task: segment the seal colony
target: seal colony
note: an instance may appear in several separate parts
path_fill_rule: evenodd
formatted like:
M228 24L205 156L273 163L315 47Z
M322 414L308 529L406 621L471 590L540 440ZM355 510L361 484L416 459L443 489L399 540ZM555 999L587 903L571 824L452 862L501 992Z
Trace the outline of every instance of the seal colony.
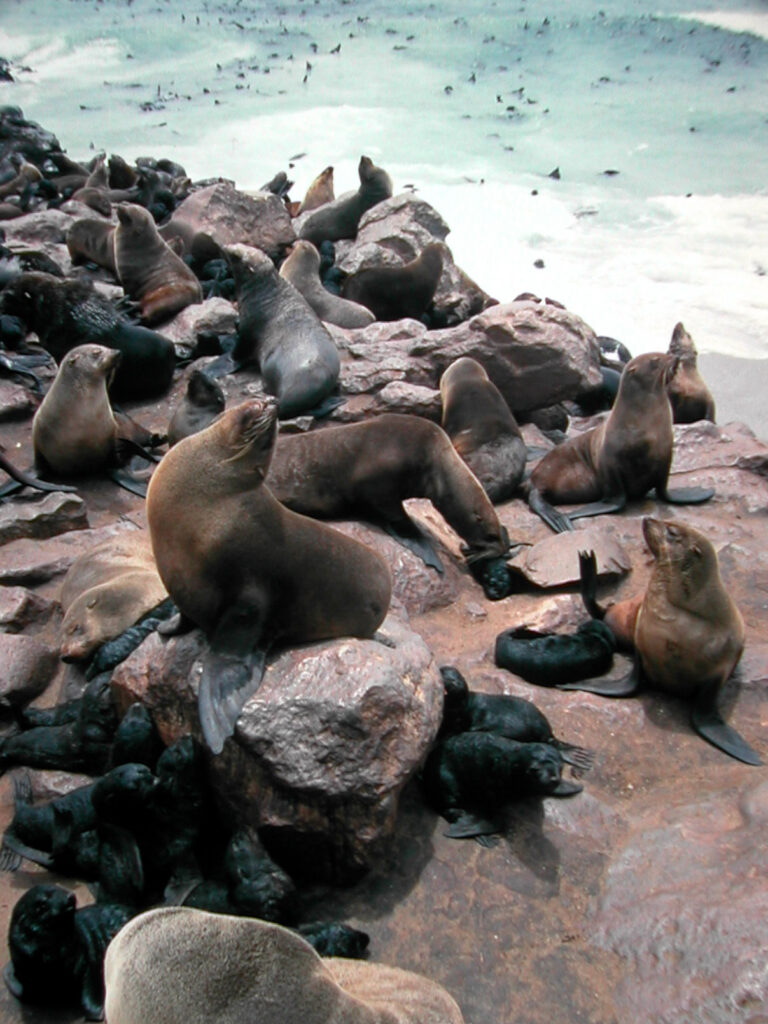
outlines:
M115 156L78 165L48 142L34 174L17 157L7 169L6 199L20 214L75 196L106 216L76 219L52 253L7 250L0 282L1 367L33 394L38 367L49 385L27 434L41 472L73 477L91 498L87 476L164 437L132 421L111 402L116 392L144 399L175 389L175 410L158 403L172 446L152 474L145 509L150 533L129 532L90 549L65 580L60 651L82 695L49 711L19 708L0 743L0 764L37 766L102 775L77 795L34 807L20 782L2 860L27 859L94 881L105 917L97 921L57 891L35 891L20 904L8 939L13 961L5 980L19 999L68 1001L98 1016L100 965L113 919L135 917L111 945L106 968L108 1024L140 1024L148 1015L170 1020L169 977L185 979L179 1020L230 1019L232 982L263 1010L264 966L276 965L278 1020L295 1012L322 1023L322 992L353 1021L461 1021L455 1002L433 982L378 964L322 963L297 934L263 920L298 926L297 891L283 864L271 860L293 843L260 826L258 835L222 824L208 772L246 754L240 712L259 687L271 654L305 643L360 637L382 653L394 644L384 623L397 579L379 552L317 519L373 516L426 552L402 502L426 496L460 538L464 560L449 550L454 575L472 573L511 623L498 637L495 660L517 676L561 690L554 696L587 717L591 706L565 689L628 697L643 683L691 701L693 726L710 744L749 765L761 757L719 714L718 699L745 646L745 625L721 578L715 549L692 525L646 518L642 529L656 561L645 594L604 611L595 600L595 570L582 558L584 600L593 620L573 634L528 628L516 607L501 503L522 494L560 530L572 525L547 502L588 503L568 517L619 512L654 486L660 500L701 504L711 491L669 489L674 395L696 398L687 415L714 417L714 406L690 372L693 342L679 323L669 352L631 358L619 343L606 343L600 400L616 398L608 417L551 449L525 481L527 451L494 350L439 360L439 371L415 384L407 369L428 349L438 301L462 310L461 296L438 297L439 279L456 267L443 241L421 245L417 257L391 276L382 265L345 279L335 259L354 239L365 212L393 195L390 175L363 156L357 193L334 200L331 167L315 180L291 229L301 240L261 247L198 231L174 254L157 230L189 192L203 189L169 161L126 163ZM489 844L512 801L577 796L596 756L585 747L557 738L545 714L517 695L471 691L456 668L443 668L444 714L423 741L421 786L427 803L449 821L449 835ZM167 708L138 703L117 707L111 693L113 667L155 630L166 636L201 629L199 656L181 685L197 685L197 718L207 751L186 734L168 745ZM366 357L361 340L374 319L419 315L427 328L425 345L414 344L387 378L389 353L377 348L366 390L354 391L343 371ZM306 924L298 928L324 951L363 953L368 937L352 928ZM235 295L237 323L182 329L204 295ZM619 684L593 679L627 645L637 652L634 673ZM432 392L426 416L385 411L409 388ZM0 116L9 138L29 144L30 125L6 109ZM266 188L284 216L288 216L290 182L283 171ZM226 991L216 996L218 942L231 951ZM96 264L98 285L112 273L126 295L116 302L90 282ZM367 294L372 312L331 293ZM186 905L135 916L162 898ZM67 255L85 264L77 278L63 273ZM181 307L164 336L134 322L166 324ZM312 870L312 841L295 858ZM56 488L21 471L20 484ZM479 634L487 607L473 603ZM59 363L55 380L46 351ZM0 468L19 473L3 455ZM197 363L181 377L179 363Z

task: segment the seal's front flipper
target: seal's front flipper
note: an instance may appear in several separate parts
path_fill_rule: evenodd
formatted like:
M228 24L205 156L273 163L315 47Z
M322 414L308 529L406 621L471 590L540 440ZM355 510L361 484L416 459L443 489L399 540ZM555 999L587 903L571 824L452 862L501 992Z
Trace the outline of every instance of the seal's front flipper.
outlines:
M157 630L158 634L165 637L172 637L186 634L193 630L197 626L194 622L179 611L158 625Z
M495 835L499 833L500 829L498 825L467 812L462 812L459 818L451 824L449 828L444 834L449 837L458 839L484 837Z
M717 710L716 701L719 686L708 686L700 692L691 714L691 721L694 728L704 739L739 761L751 765L763 765L760 757L741 736L735 729L725 723Z
M700 488L698 487L670 490L666 487L662 489L657 487L656 492L658 497L667 503L684 505L691 504L695 505L702 504L710 500L714 496L715 492L712 488Z
M327 397L318 405L307 411L304 415L310 415L316 419L321 419L326 417L337 408L345 404L346 399L338 395L332 396Z
M23 1000L24 994L24 988L16 976L13 968L13 964L9 962L3 970L3 979L9 991L19 1000Z
M530 486L527 497L529 506L555 533L571 532L573 528L570 517L557 509L544 499L539 490Z
M111 469L106 473L110 478L121 487L143 498L146 498L148 485L146 481L140 480L125 470L115 469Z
M636 694L642 687L642 673L639 658L636 657L631 671L625 676L617 680L596 679L556 685L558 690L579 690L593 693L604 696L615 697L627 697Z
M589 503L569 512L568 515L571 520L598 516L604 514L610 514L622 511L626 506L626 495L616 495L597 502Z
M50 870L54 867L54 860L51 854L28 846L16 838L12 833L7 832L3 837L0 870L7 871L15 871L20 865L23 858Z
M136 839L127 829L102 822L99 827L100 837L99 874L99 901L139 906L144 896L145 876L142 858Z
M117 637L105 643L96 651L88 665L85 674L86 680L90 680L102 672L111 670L124 661L143 641L146 637L174 615L177 610L171 599L167 598L134 624Z
M436 551L430 539L413 523L409 520L405 521L398 520L397 525L390 520L382 521L382 526L386 533L413 553L427 565L435 569L438 573L443 574L445 570L443 564Z
M564 762L570 765L577 770L573 775L579 774L579 776L586 773L591 770L594 764L594 753L590 750L569 744L562 741L556 741L556 746Z
M258 647L259 625L243 608L235 607L224 613L209 639L211 647L203 656L198 701L200 723L206 743L214 754L221 753L226 739L233 734L236 722L245 703L259 688L264 675L266 660L266 646Z
M597 564L595 552L591 550L587 552L579 551L580 575L580 584L582 600L586 610L591 617L600 620L604 619L605 611L596 601L597 583Z
M130 437L120 436L115 440L115 450L116 456L120 464L124 464L130 457L137 456L148 462L157 464L161 461L160 457L156 455L134 439Z
M555 789L546 794L546 795L563 798L575 795L583 791L583 786L568 780L561 780Z
M241 368L241 364L236 362L231 352L225 352L205 367L204 373L212 379L217 379L235 372Z

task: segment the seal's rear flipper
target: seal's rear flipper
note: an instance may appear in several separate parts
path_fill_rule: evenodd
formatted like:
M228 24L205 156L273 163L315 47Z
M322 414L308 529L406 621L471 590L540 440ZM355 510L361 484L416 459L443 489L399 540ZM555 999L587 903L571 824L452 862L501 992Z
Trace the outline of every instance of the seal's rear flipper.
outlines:
M567 780L561 780L555 789L545 795L564 798L575 795L583 791L583 786Z
M581 591L582 600L589 615L593 618L600 620L604 619L605 611L597 602L596 595L598 574L596 557L594 551L583 552L579 552Z
M604 696L615 697L626 697L634 695L642 688L642 672L639 660L636 656L632 669L626 676L615 680L596 679L556 685L558 690L579 690L593 693Z
M763 764L762 759L741 736L737 731L723 721L717 710L715 703L717 687L702 691L691 713L691 721L696 732L709 742L734 758L744 763L757 766Z
M702 504L710 500L714 496L715 492L712 488L702 488L695 487L691 488L682 488L673 490L656 488L657 495L661 500L673 504L692 505Z
M579 775L584 774L592 769L594 762L594 753L590 750L569 744L558 740L555 744L564 762L570 765L578 771Z
M7 871L15 871L21 863L21 859L25 859L48 869L54 868L54 861L51 854L28 846L16 838L13 834L7 831L3 837L1 857L2 857L2 866L0 870Z
M141 497L146 498L148 483L145 481L140 480L125 470L116 469L108 470L107 475L116 483L121 487Z
M498 825L467 812L462 812L461 816L451 824L449 828L444 834L449 837L459 839L485 837L498 834L500 830Z
M537 488L530 486L527 497L529 506L555 533L571 532L573 528L570 517L561 512L545 500Z
M20 470L7 459L0 450L0 468L13 478L15 484L7 483L0 491L0 497L4 497L18 492L24 486L47 492L57 491L68 492L75 492L75 486L52 483L43 480L33 475L28 471Z
M321 419L326 417L337 408L345 404L347 400L338 395L336 396L328 396L318 405L307 411L304 415L310 415L316 419Z
M618 495L609 497L604 500L587 504L582 506L568 513L568 515L571 520L598 516L604 514L610 514L622 511L626 505L626 495Z
M225 352L205 367L204 371L205 375L212 379L217 379L235 372L241 368L241 364L235 360L231 352Z
M118 636L106 642L95 652L86 669L85 676L86 680L90 680L100 673L114 668L125 660L143 641L151 633L158 629L161 624L167 621L178 612L171 598L166 599Z
M434 568L438 573L443 574L445 570L442 562L437 553L431 540L413 523L409 520L410 526L404 522L398 521L397 525L386 519L381 524L386 533L413 553L427 565Z

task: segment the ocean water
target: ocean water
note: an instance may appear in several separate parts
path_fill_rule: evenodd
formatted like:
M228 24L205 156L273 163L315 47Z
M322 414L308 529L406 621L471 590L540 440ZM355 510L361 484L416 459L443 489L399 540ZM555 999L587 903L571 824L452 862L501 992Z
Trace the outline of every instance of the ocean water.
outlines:
M282 168L290 171L297 200L321 168L333 163L337 194L356 187L358 157L365 152L390 172L397 192L409 185L439 210L453 230L448 238L458 264L502 302L526 290L561 300L599 332L620 338L635 352L666 348L675 322L682 319L701 351L768 359L768 4L763 0L612 0L512 0L508 2L341 0L286 0L276 3L143 0L0 0L0 55L12 60L16 83L0 85L0 103L15 104L55 133L70 154L81 159L96 150L177 158L194 179L216 174L233 178L240 188L257 188Z

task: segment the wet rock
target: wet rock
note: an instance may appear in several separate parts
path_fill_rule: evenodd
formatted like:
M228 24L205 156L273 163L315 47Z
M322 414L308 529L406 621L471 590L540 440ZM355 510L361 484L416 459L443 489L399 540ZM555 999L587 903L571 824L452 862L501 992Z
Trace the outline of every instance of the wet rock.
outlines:
M34 413L38 404L31 393L21 385L13 383L8 380L1 380L0 385L0 422L4 422L30 418Z
M4 667L0 679L0 702L17 706L25 704L41 694L45 690L52 678L58 665L58 656L57 652L37 639L20 634L0 633L0 663Z
M182 311L163 327L162 333L175 344L194 348L199 334L205 332L216 334L231 334L236 331L238 320L238 313L235 305L220 297L214 297L188 307Z
M577 583L580 579L579 552L592 550L596 553L598 575L625 575L632 567L628 553L617 539L610 525L601 525L578 529L572 532L551 535L530 547L522 548L508 563L538 587L548 588Z
M112 524L101 528L77 530L46 540L23 539L11 542L3 548L3 557L0 566L0 585L37 586L65 573L75 558L103 540L124 532L139 529L128 519L119 519Z
M9 586L1 586L0 591L0 632L7 633L18 633L33 626L41 626L46 624L57 609L57 604L23 587Z
M269 193L244 194L225 182L198 190L187 197L176 209L162 234L167 239L171 235L181 236L189 247L195 235L202 232L210 236L218 246L240 243L260 248L274 259L280 258L296 238L289 214L280 198Z
M212 780L241 822L260 825L271 849L295 869L319 877L342 879L367 867L394 824L400 791L421 763L437 731L442 711L442 684L429 648L404 622L390 613L374 640L343 639L288 649L270 659L261 687L242 711L233 740L227 741L223 754L211 761ZM206 644L201 632L164 641L154 633L114 673L112 686L120 708L141 699L150 709L166 743L191 730L199 735L196 698L197 662Z
M65 492L41 493L32 498L17 499L4 502L0 507L0 545L23 538L45 539L75 530L82 530L88 527L87 511L85 502L79 495Z

